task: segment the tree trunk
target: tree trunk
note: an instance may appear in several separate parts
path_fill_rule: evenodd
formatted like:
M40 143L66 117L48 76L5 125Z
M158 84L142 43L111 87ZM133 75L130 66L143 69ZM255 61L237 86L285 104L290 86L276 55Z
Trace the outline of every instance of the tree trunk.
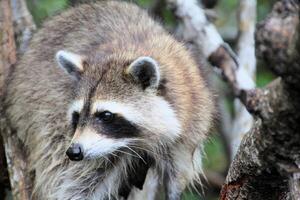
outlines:
M17 0L8 1L10 0L1 0L0 3L0 56L0 96L1 100L0 111L0 131L4 146L8 171L13 198L16 200L30 200L31 179L27 172L27 164L26 153L16 134L16 131L11 128L9 120L5 116L5 111L3 103L3 98L5 94L5 88L6 80L13 68L13 67L17 60L17 50L15 40L15 38L22 38L19 43L20 45L19 52L24 52L28 45L32 31L36 28L27 9L25 1L21 0L15 1ZM18 28L18 32L14 32L14 26ZM15 23L13 23L13 19L15 19ZM14 11L14 17L12 11Z
M244 138L231 166L226 180L221 193L221 199L247 199L251 200L264 199L299 199L300 145L300 94L299 85L300 81L299 28L299 0L284 0L275 4L271 14L263 22L258 25L256 35L257 55L264 60L269 67L280 77L274 81L264 89L260 89L245 91L242 96L243 101L249 111L254 114L256 118L254 126L248 134Z

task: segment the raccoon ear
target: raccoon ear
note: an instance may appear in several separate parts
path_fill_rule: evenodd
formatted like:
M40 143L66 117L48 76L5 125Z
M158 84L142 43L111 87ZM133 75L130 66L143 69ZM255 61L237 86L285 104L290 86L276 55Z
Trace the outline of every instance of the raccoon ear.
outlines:
M56 59L60 67L66 71L69 74L76 78L79 78L81 73L84 70L83 65L83 57L77 54L62 50L61 50L56 53Z
M143 89L145 89L149 87L153 88L157 88L159 84L160 78L160 74L158 64L153 58L149 57L139 57L135 61L134 60L126 70L126 74L130 75L134 80L135 81L142 84Z

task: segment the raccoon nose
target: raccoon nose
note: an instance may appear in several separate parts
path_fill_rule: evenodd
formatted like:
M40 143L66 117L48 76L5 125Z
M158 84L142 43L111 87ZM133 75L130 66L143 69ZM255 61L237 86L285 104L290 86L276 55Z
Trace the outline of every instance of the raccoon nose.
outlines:
M79 161L83 159L83 153L81 145L77 143L73 144L71 144L71 145L66 152L66 153L70 160L75 161Z

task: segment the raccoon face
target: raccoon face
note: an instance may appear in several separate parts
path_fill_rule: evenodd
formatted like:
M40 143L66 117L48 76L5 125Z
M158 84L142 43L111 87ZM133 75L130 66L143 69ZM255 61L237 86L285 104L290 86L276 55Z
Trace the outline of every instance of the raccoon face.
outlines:
M152 152L156 149L162 148L177 139L180 133L180 124L172 107L163 97L158 95L158 91L161 75L159 69L159 65L153 58L147 57L139 57L132 59L122 59L126 61L120 62L120 58L114 59L90 60L76 54L64 51L59 51L56 56L59 66L63 68L77 83L77 89L76 100L72 102L68 112L68 117L71 125L74 131L74 135L67 154L71 160L81 160L84 158L90 159L109 155L118 152L130 151L134 149L141 149L148 150Z

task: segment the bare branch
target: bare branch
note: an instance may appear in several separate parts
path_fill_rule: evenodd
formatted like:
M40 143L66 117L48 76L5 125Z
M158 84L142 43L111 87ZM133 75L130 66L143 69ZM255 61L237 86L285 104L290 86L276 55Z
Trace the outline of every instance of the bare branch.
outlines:
M242 90L250 89L254 87L254 82L251 78L245 71L243 68L239 68L237 57L231 49L223 40L220 35L217 31L215 26L208 21L205 15L204 11L198 4L196 0L168 0L168 2L171 6L175 8L176 14L182 21L184 31L183 32L183 39L186 41L193 41L197 45L204 55L210 62L213 65L221 69L222 73L229 83L237 96L241 93L241 89ZM237 72L239 74L237 77Z
M238 57L240 67L237 71L237 76L240 77L239 73L241 68L255 81L256 66L255 47L254 37L256 18L256 0L241 0L239 4L238 13L238 19L239 35L237 47ZM233 158L238 148L241 141L244 136L251 128L253 124L253 117L249 113L245 107L239 99L235 99L234 103L235 117L233 121L231 137L231 142L232 158ZM249 88L254 87L253 83L249 83Z
M0 51L1 62L0 63L0 95L1 99L0 118L0 132L3 139L10 181L11 186L14 199L19 200L30 200L30 192L31 180L27 173L27 166L26 154L14 131L11 128L9 121L5 118L5 114L2 101L5 94L5 81L17 60L17 51L15 43L15 35L21 39L20 47L25 48L20 52L24 51L27 46L31 36L28 32L32 31L34 26L29 22L23 23L22 20L31 18L26 15L30 15L23 0L16 1L11 5L10 0L0 0L0 8L1 12L0 19L1 24L0 29L1 40ZM19 33L15 34L13 24L13 18L16 20L15 25L23 30L31 30L26 32L20 31ZM12 10L14 10L17 16L13 16ZM24 26L31 25L28 29ZM12 8L12 5L17 7ZM17 35L21 34L21 36Z
M33 20L31 15L28 10L26 4L26 2L22 0L11 0L13 16L14 30L16 37L16 42L18 46L18 53L23 54L28 47L33 34L36 29L36 26Z

